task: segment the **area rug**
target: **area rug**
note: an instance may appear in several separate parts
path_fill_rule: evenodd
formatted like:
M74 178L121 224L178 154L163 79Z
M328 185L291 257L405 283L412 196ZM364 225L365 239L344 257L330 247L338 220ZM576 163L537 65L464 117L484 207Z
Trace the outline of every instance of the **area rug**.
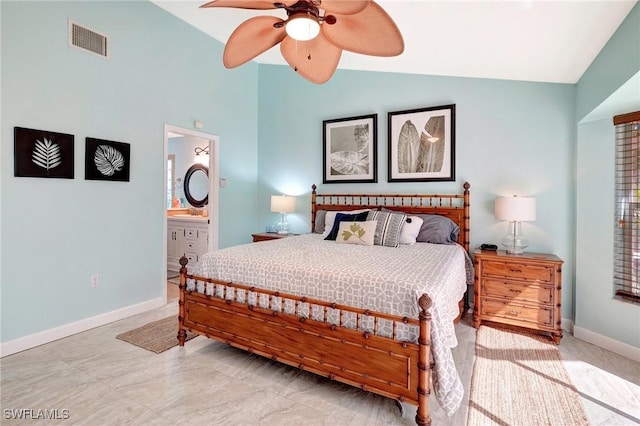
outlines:
M161 320L155 321L138 328L117 335L116 338L156 353L160 353L178 345L177 335L178 329L178 320L177 316L171 316ZM197 334L188 332L185 342L197 336Z
M476 342L476 355L473 370L470 393L467 426L490 425L588 425L589 422L576 390L561 362L558 348L551 342L549 337L515 330L506 327L482 325L477 331Z

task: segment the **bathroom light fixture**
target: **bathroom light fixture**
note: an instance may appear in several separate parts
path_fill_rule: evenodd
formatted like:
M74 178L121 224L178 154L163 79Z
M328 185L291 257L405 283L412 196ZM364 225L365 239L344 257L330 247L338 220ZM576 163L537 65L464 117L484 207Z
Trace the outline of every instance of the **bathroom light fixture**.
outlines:
M501 241L502 245L505 246L507 253L514 254L522 254L525 248L529 245L527 240L522 236L521 227L521 222L526 221L536 221L536 202L535 198L529 197L518 197L514 195L513 197L500 197L495 200L495 219L509 221L509 233Z
M281 213L281 221L277 224L276 228L278 234L288 234L289 226L286 220L286 213L295 212L295 206L296 198L292 196L280 195L271 195L271 211Z
M203 147L197 147L194 149L195 153L196 156L194 161L197 163L207 166L209 165L209 145L207 145Z

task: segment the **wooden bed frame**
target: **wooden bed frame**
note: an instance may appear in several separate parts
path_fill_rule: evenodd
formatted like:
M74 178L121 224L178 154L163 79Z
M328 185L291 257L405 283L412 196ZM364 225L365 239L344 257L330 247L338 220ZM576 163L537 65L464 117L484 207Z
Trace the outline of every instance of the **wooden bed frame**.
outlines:
M227 344L304 370L403 402L417 405L416 424L431 425L429 402L432 364L430 358L431 315L428 311L433 302L426 293L418 299L419 318L408 318L258 288L248 285L188 274L186 266L189 260L183 256L180 260L179 332L177 336L180 346L184 346L187 330ZM314 230L316 214L319 210L351 210L363 208L383 208L413 213L439 214L450 218L460 226L459 243L469 252L469 183L464 183L464 193L449 195L358 194L318 195L314 184L311 199L311 225ZM250 304L247 292L255 293L258 301L260 296L268 298L270 307L279 302L284 309L286 299L295 305L295 311L291 314ZM216 285L222 292L222 297L207 295L187 290L187 278ZM396 335L396 324L407 324L419 327L418 343L413 343L399 340ZM392 321L392 337L378 336L378 322ZM324 309L324 321L310 318L309 305L316 305ZM356 329L345 327L341 322L345 314L356 319ZM364 332L358 328L361 320L373 325L373 330ZM340 319L336 325L328 320L328 314L338 312Z

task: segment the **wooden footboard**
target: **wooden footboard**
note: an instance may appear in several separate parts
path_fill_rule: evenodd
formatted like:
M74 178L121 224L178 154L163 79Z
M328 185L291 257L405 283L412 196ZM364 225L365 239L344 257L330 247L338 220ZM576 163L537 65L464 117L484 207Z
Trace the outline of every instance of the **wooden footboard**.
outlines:
M181 257L178 341L183 347L188 330L253 353L344 383L391 398L417 405L416 424L430 425L429 403L431 366L430 361L430 335L431 317L429 311L432 301L425 293L419 299L419 319L406 318L268 290L187 274L187 260L185 256ZM187 290L187 278L215 286L212 296ZM413 326L418 328L418 343L399 340L399 328ZM390 325L389 337L382 335L382 324ZM266 306L261 306L260 300L266 300ZM351 320L351 328L344 324ZM312 313L310 305L316 307Z

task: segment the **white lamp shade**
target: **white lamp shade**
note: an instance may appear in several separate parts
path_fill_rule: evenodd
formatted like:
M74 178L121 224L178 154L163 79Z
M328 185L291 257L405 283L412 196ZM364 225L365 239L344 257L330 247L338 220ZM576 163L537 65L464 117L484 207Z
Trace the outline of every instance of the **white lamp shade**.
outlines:
M292 196L278 195L271 195L271 212L288 213L295 211L296 198Z
M536 221L536 202L535 198L529 197L520 197L514 196L512 197L500 197L495 200L495 218L499 220L522 222L523 221Z

